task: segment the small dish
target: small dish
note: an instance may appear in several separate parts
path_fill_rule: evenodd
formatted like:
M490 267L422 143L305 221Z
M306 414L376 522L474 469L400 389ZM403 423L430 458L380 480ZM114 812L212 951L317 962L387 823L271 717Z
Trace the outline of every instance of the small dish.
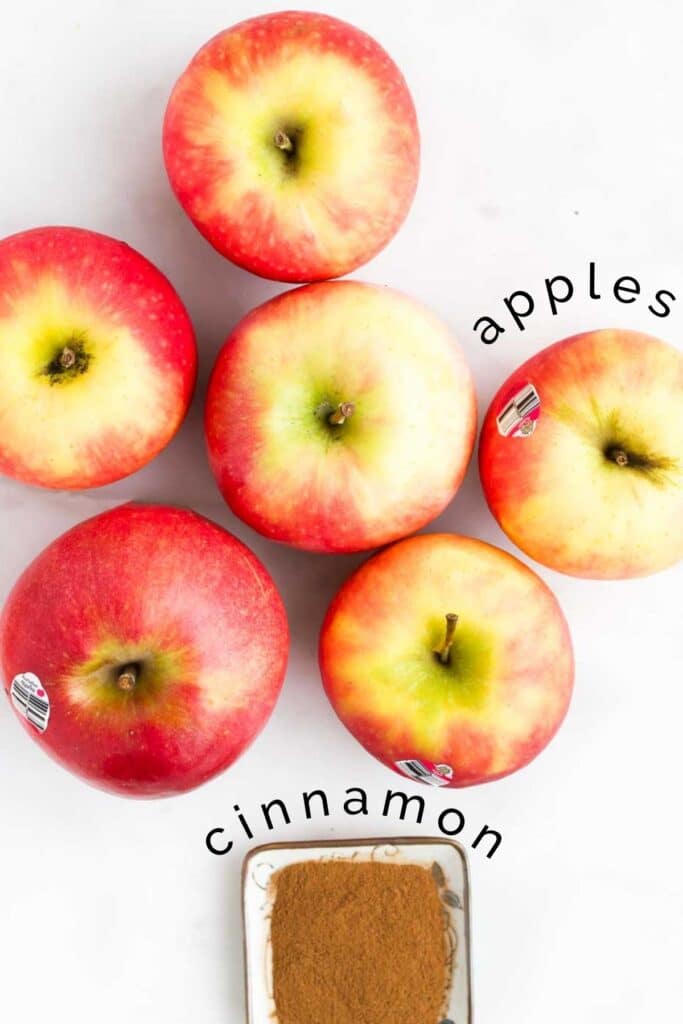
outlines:
M337 859L420 865L431 870L447 912L450 957L451 982L444 1019L434 1024L472 1024L471 968L470 957L470 897L467 861L463 849L453 841L437 838L375 838L366 840L330 841L268 844L254 849L245 858L242 877L247 1024L277 1024L277 1015L274 1002L270 934L270 920L274 899L273 874L290 864Z

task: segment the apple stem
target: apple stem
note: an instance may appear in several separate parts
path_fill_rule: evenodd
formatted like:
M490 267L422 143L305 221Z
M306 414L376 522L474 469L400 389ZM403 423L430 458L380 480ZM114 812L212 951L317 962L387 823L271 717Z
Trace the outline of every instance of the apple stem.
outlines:
M117 678L117 685L123 692L129 692L133 690L137 682L138 676L138 669L136 665L132 664L128 664L121 669Z
M458 619L458 615L453 613L449 613L445 615L446 621L446 629L444 638L442 642L438 647L434 648L434 652L438 657L442 664L448 664L450 659L450 654L454 639Z
M616 448L609 451L609 456L614 463L621 467L626 467L629 463L628 455L624 450Z
M288 134L282 130L278 130L275 134L274 141L277 148L286 152L292 152L294 148L294 144Z
M332 425L342 425L353 413L355 409L354 403L348 402L343 402L328 416L328 422Z
M65 345L59 356L59 366L65 370L71 369L76 363L77 358L76 353L71 347Z

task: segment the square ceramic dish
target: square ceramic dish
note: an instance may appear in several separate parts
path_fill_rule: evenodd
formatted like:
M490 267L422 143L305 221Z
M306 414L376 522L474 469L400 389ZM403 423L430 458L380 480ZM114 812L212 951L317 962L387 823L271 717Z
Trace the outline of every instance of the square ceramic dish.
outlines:
M472 1024L470 945L470 899L467 861L463 849L456 843L445 839L413 838L377 839L264 845L255 849L245 858L242 875L247 1016L248 1024L277 1024L273 990L270 920L274 897L273 875L284 866L305 861L347 860L354 861L375 861L396 864L417 864L430 870L440 890L445 909L450 955L451 984L442 1024Z

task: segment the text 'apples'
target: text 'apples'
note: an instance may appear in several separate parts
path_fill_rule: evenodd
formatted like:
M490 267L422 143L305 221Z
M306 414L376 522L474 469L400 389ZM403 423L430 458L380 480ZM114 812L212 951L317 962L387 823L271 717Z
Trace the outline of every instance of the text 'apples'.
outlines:
M512 374L494 397L483 424L479 452L480 475L488 504L503 530L527 555L558 571L587 578L624 578L650 574L676 563L683 555L683 354L656 338L628 330L601 330L571 337L537 353Z
M0 360L3 369L0 393L0 472L32 484L65 489L93 487L117 480L143 467L171 440L185 416L195 384L197 357L193 329L183 305L167 279L148 260L127 245L106 236L77 228L45 227L12 236L0 241Z
M284 12L253 18L217 35L199 51L177 83L169 101L164 124L164 157L172 187L192 221L217 250L245 269L275 280L305 282L340 276L366 262L390 240L406 217L416 188L419 164L419 137L414 106L403 76L386 52L372 38L348 24L325 15L305 12Z
M554 595L538 576L516 558L484 542L456 535L438 534L409 538L375 555L350 577L333 601L321 630L320 663L325 690L339 718L366 749L395 772L432 785L460 787L490 781L514 772L532 760L551 740L566 714L573 687L573 657L568 626Z
M285 611L272 579L256 557L227 531L191 511L161 506L128 504L81 523L52 543L24 572L10 594L0 621L0 657L6 690L27 732L58 762L102 788L130 796L165 796L194 788L230 765L248 746L268 719L281 689L288 654L288 631Z
M219 355L208 389L205 422L211 464L221 491L234 512L265 536L306 549L324 552L357 551L384 544L417 530L437 516L452 499L466 471L476 431L476 404L472 378L461 351L447 327L430 312L401 293L356 282L318 283L283 294L251 312L236 328Z

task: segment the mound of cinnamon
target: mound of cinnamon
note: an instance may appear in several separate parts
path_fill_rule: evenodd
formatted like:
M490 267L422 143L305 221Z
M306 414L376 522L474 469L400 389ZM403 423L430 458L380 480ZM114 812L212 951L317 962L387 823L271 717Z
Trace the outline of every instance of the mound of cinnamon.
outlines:
M310 862L289 865L275 875L275 899L271 923L274 995L278 1024L440 1024L449 982L448 955L444 911L434 879L427 869L412 865L346 861Z

